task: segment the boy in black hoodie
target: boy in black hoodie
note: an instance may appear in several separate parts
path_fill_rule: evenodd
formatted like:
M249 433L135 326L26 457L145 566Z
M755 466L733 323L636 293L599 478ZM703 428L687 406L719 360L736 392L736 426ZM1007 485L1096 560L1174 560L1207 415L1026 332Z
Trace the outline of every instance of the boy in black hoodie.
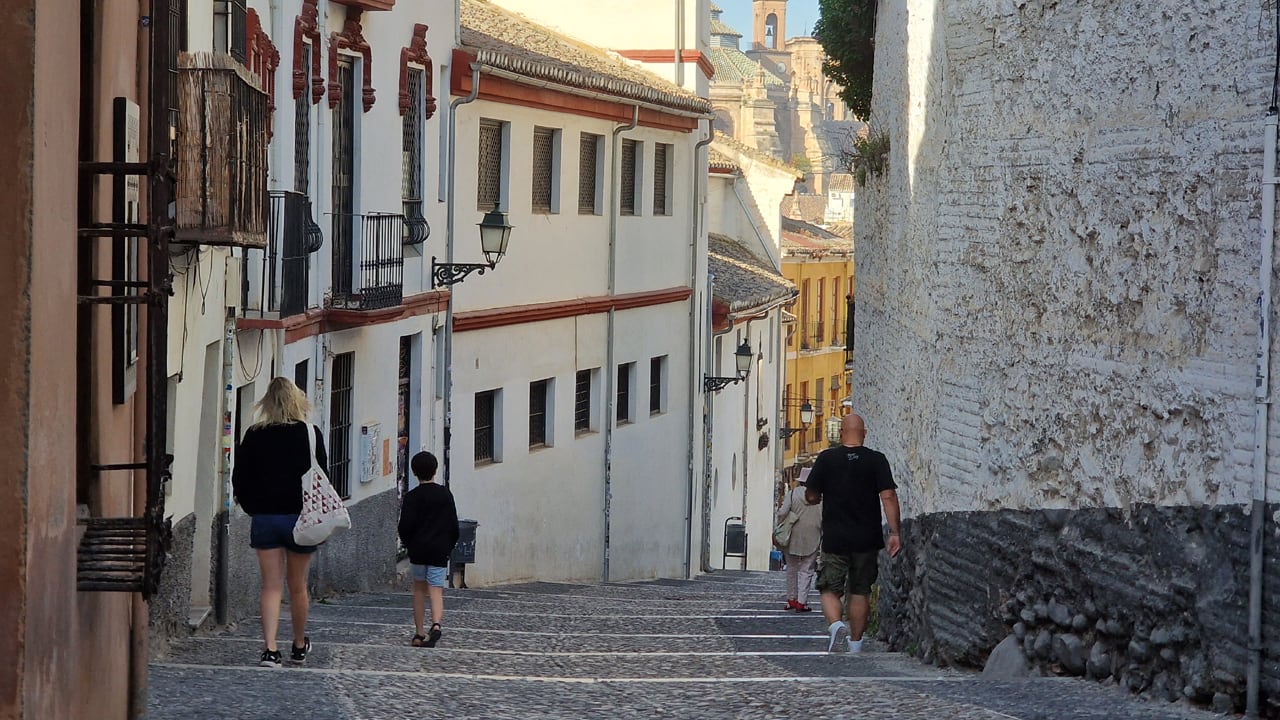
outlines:
M410 644L416 647L434 647L440 638L444 607L443 601L449 556L459 537L458 519L454 499L449 489L433 482L439 464L436 457L428 452L420 452L411 459L411 468L420 484L405 495L397 530L403 545L407 548L412 570L414 593L413 601L415 633ZM425 604L429 594L431 603L432 623L427 634L423 633Z

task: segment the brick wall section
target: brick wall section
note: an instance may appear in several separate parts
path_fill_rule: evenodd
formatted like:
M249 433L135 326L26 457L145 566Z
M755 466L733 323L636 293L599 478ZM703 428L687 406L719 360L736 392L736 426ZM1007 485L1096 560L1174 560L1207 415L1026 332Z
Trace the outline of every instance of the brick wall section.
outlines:
M1262 135L1275 53L1273 6L1220 0L1196 4L965 0L882 0L879 6L873 127L888 131L892 146L889 171L859 190L856 228L859 295L854 403L868 420L868 444L888 453L899 479L905 514L926 527L956 513L1023 513L1052 507L1081 515L1108 507L1097 522L1113 522L1155 553L1179 539L1134 522L1146 506L1176 513L1214 507L1214 522L1239 517L1250 496ZM929 616L917 616L919 641L942 625L958 628L993 601L977 592L1019 592L1011 586L929 593ZM990 549L971 542L941 551L935 543L894 567L919 574L918 586L944 588L947 563L983 569ZM955 632L951 657L977 662L1010 627ZM1047 583L1106 585L1091 562L1072 568L1048 553L1042 574ZM1247 592L1247 541L1244 533L1224 532L1220 551L1233 557L1235 592ZM979 531L1004 533L1009 546L1029 553L1042 533L1000 524ZM1268 500L1280 502L1280 463L1273 460ZM1135 564L1135 582L1152 582L1151 564ZM1280 423L1272 413L1271 446L1280 450ZM1120 596L1100 591L1094 601Z

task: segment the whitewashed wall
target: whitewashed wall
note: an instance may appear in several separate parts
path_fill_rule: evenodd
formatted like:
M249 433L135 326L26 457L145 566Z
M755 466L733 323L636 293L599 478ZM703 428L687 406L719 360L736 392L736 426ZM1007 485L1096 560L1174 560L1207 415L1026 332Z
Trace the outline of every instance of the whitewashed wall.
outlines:
M529 579L593 579L603 574L605 473L604 392L619 363L634 362L635 422L616 428L613 434L610 579L683 575L685 522L690 486L690 302L685 301L616 313L614 369L607 367L607 317L603 314L454 334L453 356L453 430L451 482L462 514L481 521L476 565L468 569L468 583ZM611 172L613 122L481 101L459 107L455 261L472 263L481 259L475 227L483 213L475 207L477 128L481 117L509 122L508 214L514 228L508 253L495 270L454 286L455 312L608 294L610 188L606 180L600 216L577 214L579 132L591 132L605 137L604 178ZM644 142L638 216L618 218L617 294L690 286L695 204L692 199L692 135L640 127L623 135ZM530 213L531 142L534 126L561 128L561 212L549 215ZM502 387L502 462L474 467L474 393ZM528 450L528 383L555 378L555 425L553 447ZM573 429L575 371L600 367L596 398L597 432L575 436ZM673 145L670 216L652 217L652 159L655 141ZM649 360L667 356L667 411L652 416L647 412Z

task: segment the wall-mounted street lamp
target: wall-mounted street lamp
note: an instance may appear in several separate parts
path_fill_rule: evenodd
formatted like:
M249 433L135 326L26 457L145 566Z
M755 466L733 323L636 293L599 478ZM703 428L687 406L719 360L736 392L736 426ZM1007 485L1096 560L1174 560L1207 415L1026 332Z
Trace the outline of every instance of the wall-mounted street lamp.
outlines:
M754 353L745 339L734 353L737 375L733 377L721 377L704 375L704 392L717 392L729 385L742 381L749 375Z
M814 418L814 406L807 400L800 406L800 416L802 427L798 428L783 427L779 429L779 438L785 440L797 433L807 429L812 423Z
M479 224L482 248L487 263L437 263L436 258L432 256L432 289L441 286L451 286L461 281L471 273L477 271L482 275L488 269L493 269L506 252L509 239L513 227L508 222L506 214L496 207L486 213Z

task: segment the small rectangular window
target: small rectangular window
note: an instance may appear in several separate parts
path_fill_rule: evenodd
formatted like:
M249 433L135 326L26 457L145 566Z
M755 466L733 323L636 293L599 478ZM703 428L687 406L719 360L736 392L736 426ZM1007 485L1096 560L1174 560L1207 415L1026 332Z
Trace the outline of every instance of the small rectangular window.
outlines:
M622 144L621 159L621 170L620 215L635 215L637 208L637 180L639 143L634 140L624 139Z
M548 426L550 418L548 412L548 399L550 387L550 380L531 381L529 388L529 448L548 446Z
M294 384L305 393L308 392L309 378L309 360L303 360L295 364L294 373Z
M543 214L553 214L559 211L557 193L559 131L554 129L534 127L532 166L532 212Z
M666 399L664 390L666 383L666 377L667 356L651 357L650 366L649 391L649 408L651 416L665 411Z
M599 210L600 188L598 180L600 175L600 155L599 151L603 138L599 135L588 133L582 133L580 140L579 173L579 214L597 214Z
M491 390L477 393L474 397L474 460L477 465L492 463L497 461L496 454L496 399L497 391Z
M617 369L616 414L617 425L629 423L633 420L634 415L631 404L632 400L632 378L634 374L634 363L619 364Z
M576 373L575 384L575 432L580 434L591 431L593 370L580 370Z
M488 211L500 206L502 199L502 178L505 148L503 141L505 123L496 120L481 119L479 129L479 147L477 171L477 208L482 211Z
M658 216L671 215L670 199L669 167L672 153L672 145L659 143L655 145L653 215Z

